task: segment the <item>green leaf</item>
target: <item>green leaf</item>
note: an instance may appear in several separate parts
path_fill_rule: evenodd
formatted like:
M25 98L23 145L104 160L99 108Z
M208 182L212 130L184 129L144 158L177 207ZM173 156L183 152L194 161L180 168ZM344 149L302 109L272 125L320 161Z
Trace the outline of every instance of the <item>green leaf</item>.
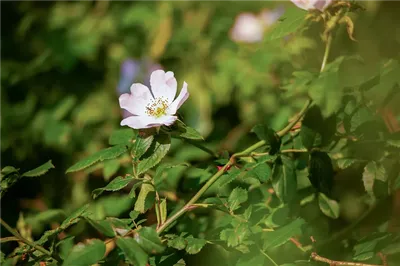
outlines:
M279 39L289 35L295 32L301 27L305 20L306 12L298 8L291 8L286 10L286 11L276 24L266 33L266 39L269 40Z
M133 221L137 219L137 218L140 214L140 212L133 210L129 213L130 218L133 220Z
M166 199L162 199L159 205L160 209L159 217L160 219L159 223L162 224L166 221L167 217L167 203ZM157 208L156 210L158 210Z
M265 140L266 144L270 146L269 153L271 155L273 155L279 151L281 145L281 141L280 137L276 134L274 130L264 125L256 125L252 130L257 136L260 140Z
M149 254L154 254L161 253L164 251L165 247L162 243L157 233L153 228L149 227L143 227L137 231L137 235L135 235L134 239L136 240L143 250L144 250Z
M178 250L181 250L185 249L187 244L185 238L181 236L179 236L173 235L173 237L168 239L167 243L168 247L171 247Z
M249 237L250 233L247 224L244 223L240 223L239 225L234 228L236 229L225 229L221 231L220 235L220 239L226 241L229 248L230 247L235 247L241 244Z
M228 199L228 201L229 207L231 211L235 211L236 209L240 208L240 204L241 204L247 201L248 197L248 191L242 188L238 187L233 190Z
M273 167L272 174L272 185L277 195L281 200L283 202L289 202L295 196L297 189L297 181L294 162L289 158L285 156L280 156L276 161Z
M135 203L134 210L139 212L142 213L146 212L147 209L149 209L154 201L154 197L152 197L152 201L148 200L146 200L148 197L150 192L151 193L150 195L154 194L154 188L151 184L145 183L143 183L141 187L141 189L137 199Z
M102 192L107 191L117 191L122 189L128 185L128 184L134 180L134 178L132 177L126 177L118 176L109 183L106 187L100 188L93 190L92 194L94 199L99 196Z
M79 208L70 214L63 222L60 226L61 228L65 228L69 225L74 223L78 221L80 217L83 217L87 215L87 211L89 207L89 205L87 204Z
M87 217L85 219L97 230L103 234L107 237L115 237L115 234L110 222L106 220L100 220L96 221Z
M320 76L309 85L309 94L311 98L321 109L322 114L325 119L338 111L341 106L343 93L342 88L339 84L337 72L330 71L321 73Z
M365 166L363 174L363 179L364 187L367 193L378 198L384 197L388 195L388 186L387 182L388 174L385 168L379 163L372 161Z
M387 140L387 144L390 146L397 148L400 148L400 140L398 139L394 140L396 139L390 139L392 140Z
M138 135L136 138L131 150L131 155L133 159L137 161L146 153L153 143L154 137L153 135L145 135L147 136Z
M380 251L386 247L392 242L392 238L390 234L386 233L374 233L364 238L358 243L354 246L353 251L354 249L354 254L353 259L359 261L364 261L370 259L375 256L376 253Z
M187 253L192 255L195 254L199 253L206 243L206 240L197 238L193 238L193 236L190 236L186 238L187 245L185 249Z
M253 168L247 172L246 176L250 177L254 177L253 176L258 179L261 183L265 183L266 182L270 179L271 175L271 169L269 165L267 163L261 162L262 163L257 163L253 166L250 167L254 167Z
M267 232L263 233L264 245L263 249L266 249L280 246L286 243L291 237L302 234L302 230L301 229L305 222L303 219L299 218L290 223L276 230L271 232Z
M136 266L147 266L148 256L146 253L133 238L122 238L118 237L116 242L118 247L120 248L125 256L125 259L130 263L131 263Z
M310 155L309 164L309 170L308 168L309 175L308 177L311 183L314 187L318 191L330 196L333 187L334 173L333 166L330 158L328 154L324 152L316 151L312 151Z
M62 265L65 266L89 266L95 264L102 259L106 251L106 247L103 241L96 239L90 242L90 243L86 245L80 244L73 246L71 253L67 257Z
M318 196L318 201L320 209L325 215L331 218L336 219L338 218L340 213L339 210L339 205L336 201L329 198L324 194L323 193L319 193Z
M136 189L140 186L142 185L143 181L139 181L133 185L129 194L129 197L133 199L134 198L136 197Z
M101 161L113 159L119 156L125 152L127 151L127 146L123 144L119 144L119 145L114 146L100 151L80 161L69 168L67 169L66 173L75 172L86 168L96 163Z
M51 168L55 168L50 159L49 161L42 165L34 169L24 173L22 176L27 177L33 177L40 176L44 174L50 170Z
M339 67L338 72L339 81L341 86L346 87L354 87L362 84L378 74L379 68L378 70L375 64L367 64L363 62L360 58L354 57L349 57L342 61Z
M184 124L182 121L178 120L174 123L174 124L170 133L173 135L179 136L180 138L192 140L204 140L200 133L193 128L190 127Z
M1 172L1 176L2 178L6 176L14 173L18 173L18 170L20 169L17 169L11 166L7 166L3 168L2 168Z
M134 138L138 135L138 134L137 130L134 130L129 128L127 129L118 129L113 132L109 139L109 145L114 145L125 144L125 145L129 144L132 140Z
M166 155L170 148L171 144L171 140L169 135L158 135L153 144L153 148L150 148L150 155L139 162L137 166L137 175L144 173L148 170L157 165Z
M342 159L338 159L336 160L337 166L341 169L345 169L358 162L360 161L356 159L344 158L340 158Z
M174 266L186 266L186 264L184 260L182 259L181 258L178 262L173 265Z

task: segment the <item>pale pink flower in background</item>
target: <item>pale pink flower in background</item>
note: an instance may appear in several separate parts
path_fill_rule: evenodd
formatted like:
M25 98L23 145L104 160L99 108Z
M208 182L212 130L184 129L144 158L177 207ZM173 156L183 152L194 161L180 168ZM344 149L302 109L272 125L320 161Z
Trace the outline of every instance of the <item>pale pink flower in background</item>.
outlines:
M166 72L162 70L155 70L150 77L150 83L151 89L144 85L139 83L134 83L130 88L130 93L122 94L119 98L120 107L128 111L133 115L126 118L121 121L122 126L128 126L135 129L139 129L155 127L164 125L171 126L177 119L176 112L189 96L186 82L183 83L182 89L178 97L174 100L177 90L177 82L174 76L174 73L170 71Z
M332 0L291 0L296 6L302 9L306 10L310 10L317 9L321 11L323 11L334 1Z
M264 31L264 26L260 19L255 15L251 13L242 13L237 17L234 25L231 31L231 38L235 41L240 42L244 42L249 43L258 42L262 40Z
M237 42L253 43L261 41L263 38L265 30L279 19L279 17L283 14L284 10L281 7L273 10L269 10L265 9L261 13L257 15L252 13L243 13L237 16L234 24L230 32L231 39Z

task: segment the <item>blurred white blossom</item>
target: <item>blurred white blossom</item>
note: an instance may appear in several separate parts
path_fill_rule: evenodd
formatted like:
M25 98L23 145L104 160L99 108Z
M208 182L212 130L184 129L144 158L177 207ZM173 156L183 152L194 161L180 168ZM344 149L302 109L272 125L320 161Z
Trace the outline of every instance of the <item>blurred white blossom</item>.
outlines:
M284 11L280 6L279 8L273 10L263 9L259 14L255 14L246 12L241 14L236 17L235 23L231 30L230 35L231 39L237 42L253 43L261 41L263 38L265 30L277 21Z

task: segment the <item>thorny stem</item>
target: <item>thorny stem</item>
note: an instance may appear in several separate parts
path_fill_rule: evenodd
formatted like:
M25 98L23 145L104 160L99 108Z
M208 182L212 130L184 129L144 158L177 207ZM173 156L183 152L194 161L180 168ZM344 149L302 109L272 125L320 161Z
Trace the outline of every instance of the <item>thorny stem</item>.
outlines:
M383 266L381 265L373 264L369 264L354 262L339 261L331 260L327 258L323 257L319 255L315 252L314 251L311 255L311 258L312 260L326 263L330 265L341 266Z
M58 259L52 255L52 253L46 249L39 245L38 245L31 241L27 239L22 236L15 230L10 226L1 218L0 219L0 223L13 235L21 241L25 243L27 245L37 250L42 252L42 253L47 255L58 261Z

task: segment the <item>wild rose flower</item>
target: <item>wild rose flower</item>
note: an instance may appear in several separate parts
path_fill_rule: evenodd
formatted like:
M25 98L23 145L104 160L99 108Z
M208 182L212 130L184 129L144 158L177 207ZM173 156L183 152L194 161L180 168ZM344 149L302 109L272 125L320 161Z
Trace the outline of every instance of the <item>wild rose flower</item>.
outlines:
M122 63L120 73L120 78L117 87L117 92L118 96L122 95L122 94L130 92L130 88L133 83L139 82L143 82L144 85L149 86L150 82L149 83L151 73L156 70L162 69L162 66L156 63L154 63L150 60L145 58L146 59L139 60L131 59L127 59ZM127 111L123 110L122 114L123 118L125 118L132 115Z
M283 13L284 9L280 7L274 10L270 10L264 9L260 14L256 15L252 13L243 13L237 16L235 23L231 30L230 35L231 39L237 42L253 43L261 41L263 39L264 31L270 26L278 20Z
M310 10L317 9L321 11L321 12L325 10L333 1L334 0L291 0L296 6L302 9L306 10Z
M130 93L122 94L119 98L120 107L128 111L133 115L126 118L121 121L122 126L128 126L135 129L139 129L155 127L165 125L170 126L177 120L177 116L174 116L182 104L186 101L189 96L187 89L187 83L184 81L182 89L178 97L174 100L177 90L177 82L174 76L174 73L170 71L166 72L162 70L155 70L150 77L150 82L151 90L146 86L140 83L133 83L130 89Z

